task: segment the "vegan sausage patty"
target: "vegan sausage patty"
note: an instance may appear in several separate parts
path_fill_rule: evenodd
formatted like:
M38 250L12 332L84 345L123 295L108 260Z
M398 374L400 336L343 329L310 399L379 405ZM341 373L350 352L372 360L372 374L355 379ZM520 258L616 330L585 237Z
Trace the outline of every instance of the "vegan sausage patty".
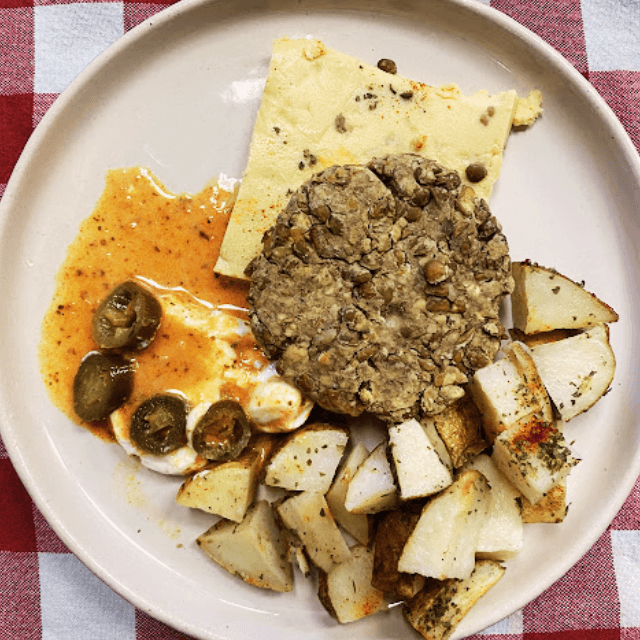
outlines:
M499 300L514 289L507 241L485 201L475 198L471 188L462 187L459 174L411 153L371 160L367 166L353 165L335 166L318 173L298 189L263 239L263 251L246 269L251 281L249 298L251 326L257 340L269 358L277 361L278 371L322 407L334 412L356 415L368 411L393 422L438 413L464 394L463 386L470 374L493 361L505 331L499 319Z

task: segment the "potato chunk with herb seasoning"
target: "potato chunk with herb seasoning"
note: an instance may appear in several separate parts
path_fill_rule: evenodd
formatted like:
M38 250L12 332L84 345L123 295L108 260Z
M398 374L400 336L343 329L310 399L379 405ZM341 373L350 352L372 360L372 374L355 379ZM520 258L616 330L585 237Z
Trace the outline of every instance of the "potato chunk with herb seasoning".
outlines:
M357 514L368 514L377 513L395 507L399 500L399 494L388 458L388 443L384 441L378 445L362 463L357 470L348 486L345 502L346 511Z
M520 552L523 548L524 538L523 523L520 503L522 496L508 480L488 455L482 454L463 468L468 469L475 469L481 472L486 478L491 486L488 509L479 537L476 552L476 557L501 561L506 560Z
M254 503L241 523L237 523L227 520L221 520L199 537L196 542L204 552L221 567L252 585L281 592L291 591L293 587L292 570L291 564L286 560L287 550L282 533L276 524L271 505L266 501L262 500Z
M406 510L388 511L383 515L377 525L374 540L374 557L372 581L373 586L388 594L394 594L404 599L414 596L424 585L425 579L423 575L403 573L398 570L398 562L404 547L418 521L421 514Z
M515 288L512 294L512 311L514 327L528 334L543 332L558 329L581 329L604 323L616 322L619 316L611 307L589 292L580 284L560 274L557 271L526 261L512 264L512 271L515 282Z
M387 608L384 593L372 586L371 581L373 562L373 552L361 544L351 547L352 558L334 567L327 573L321 572L319 578L319 598L325 608L341 623L353 622Z
M592 407L606 392L614 377L616 361L609 341L608 328L604 325L598 325L575 336L534 347L531 351L541 378L556 408L563 420L568 421Z
M348 433L345 429L324 423L315 423L301 428L290 435L272 456L266 466L265 484L290 490L319 492L324 494L328 491L349 439Z
M358 514L347 511L345 504L349 484L361 463L368 457L369 452L363 444L358 443L348 455L339 469L332 485L325 497L336 522L359 542L365 545L369 543L372 529L370 517L366 514Z
M392 460L400 491L400 497L404 500L430 496L449 486L453 481L450 457L431 420L424 420L422 424L413 418L400 424L390 426L388 431Z
M274 440L270 435L262 434L253 440L241 455L234 460L211 464L185 480L178 491L176 502L183 506L199 509L236 522L241 522L255 497L262 472L265 458L274 445Z
M468 393L460 400L448 407L442 412L433 416L435 426L449 453L453 468L457 469L486 449L488 445L483 436L483 424L480 412Z
M469 611L483 595L501 579L506 569L496 562L489 560L478 560L470 576L463 580L450 579L440 582L432 579L414 598L405 603L403 613L408 622L427 640L446 640Z
M578 462L569 449L560 429L555 423L548 423L534 416L529 423L516 426L501 433L495 440L492 457L496 465L514 486L534 505L538 502L555 486L566 477Z
M315 492L302 492L281 502L276 508L282 522L302 543L311 561L327 573L335 566L351 558L351 552L330 511L323 494Z
M505 347L505 357L477 371L470 382L469 390L481 413L486 437L492 443L497 436L505 430L529 422L532 416L538 415L540 419L548 422L552 420L551 404L526 346L519 343L512 343Z
M206 468L187 478L180 487L176 499L177 503L183 506L200 509L207 512L212 513L236 522L241 522L254 498L257 490L259 466L258 457L255 453L251 458L246 458L220 463Z
M490 488L485 477L479 471L471 470L462 473L456 481L426 504L414 529L406 543L398 563L398 570L407 573L416 573L441 580L449 578L468 578L473 569L476 550L480 533L487 511Z
M523 496L521 496L522 508L522 519L523 523L558 523L563 522L567 514L569 506L566 501L567 487L567 482L564 478L560 483L556 485L540 500L535 504L533 504Z
M523 383L534 399L538 406L537 411L544 421L553 421L554 415L551 400L543 383L531 351L526 344L517 341L509 344L505 347L505 351L509 359L515 363L516 368L520 373L522 377Z

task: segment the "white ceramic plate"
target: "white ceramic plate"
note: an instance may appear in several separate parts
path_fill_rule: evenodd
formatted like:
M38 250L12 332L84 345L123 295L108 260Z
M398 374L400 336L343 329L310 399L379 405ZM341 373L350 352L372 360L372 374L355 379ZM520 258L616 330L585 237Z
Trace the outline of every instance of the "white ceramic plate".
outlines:
M133 30L93 63L55 103L29 142L2 199L0 251L3 303L0 307L0 403L3 438L19 474L44 515L77 556L126 599L160 619L196 637L254 639L258 628L264 638L416 638L397 610L347 626L337 625L319 606L311 583L299 578L293 595L277 595L258 591L223 573L196 549L192 540L210 524L208 516L175 507L176 481L134 468L117 445L107 445L69 422L50 405L39 375L36 351L41 319L53 293L53 277L81 220L89 214L102 189L107 168L147 164L174 191L196 191L218 173L241 176L274 36L317 36L330 45L374 63L383 56L396 60L402 74L434 84L456 81L465 91L542 88L545 98L545 115L531 130L511 135L501 176L491 204L507 233L514 259L530 258L582 281L617 309L622 319L610 332L619 363L612 391L592 411L567 425L567 436L583 461L569 479L570 514L561 526L527 526L525 551L508 565L506 577L461 623L457 637L476 632L523 606L567 571L594 543L620 507L640 471L637 356L633 342L639 315L640 161L619 123L587 82L543 42L499 13L471 0L439 0L295 0L199 0L178 4Z

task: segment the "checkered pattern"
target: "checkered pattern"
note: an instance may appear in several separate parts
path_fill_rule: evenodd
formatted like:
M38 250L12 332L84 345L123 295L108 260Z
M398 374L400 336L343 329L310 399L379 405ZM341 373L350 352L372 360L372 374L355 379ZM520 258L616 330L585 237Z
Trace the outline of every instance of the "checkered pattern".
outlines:
M139 611L111 591L72 555L38 512L20 482L0 440L0 640L185 640L189 639ZM171 3L52 0L0 0L0 198L17 159L31 132L58 95L90 60L126 31ZM531 604L478 635L477 639L513 640L518 638L572 640L640 640L640 480L610 527L575 567ZM532 30L560 51L596 88L618 116L637 148L640 149L640 0L491 0L490 4Z

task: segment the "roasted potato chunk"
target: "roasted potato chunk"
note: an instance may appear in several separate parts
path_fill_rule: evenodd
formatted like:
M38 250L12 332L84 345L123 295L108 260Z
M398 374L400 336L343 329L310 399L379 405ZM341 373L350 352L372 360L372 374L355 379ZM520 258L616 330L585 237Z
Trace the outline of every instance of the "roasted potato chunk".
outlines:
M324 494L328 491L349 439L348 433L345 429L325 423L317 423L303 427L292 433L272 455L266 467L265 484L290 490L319 492Z
M525 523L559 523L564 521L568 510L568 506L566 500L566 478L548 491L536 504L532 504L527 498L521 495L522 515L522 521Z
M462 619L482 596L501 579L505 571L504 567L492 560L478 560L470 576L463 580L448 579L444 581L430 580L418 594L405 603L403 613L408 622L427 640L446 640L453 632Z
M448 451L453 467L457 469L486 449L488 445L483 436L483 424L480 412L469 394L465 394L460 400L433 417L434 424Z
M556 329L579 329L593 326L600 323L609 323L618 321L618 315L611 307L589 292L581 285L551 269L527 261L513 263L512 272L515 282L515 288L512 294L512 311L514 327L528 334L550 331Z
M419 513L402 510L386 512L378 523L374 539L374 556L372 582L373 586L388 594L394 594L403 599L410 598L418 592L424 584L426 578L418 574L401 573L398 569L398 562L403 549L419 518Z
M387 608L384 593L372 586L371 580L373 564L373 552L362 545L357 545L351 548L351 559L332 568L329 573L320 572L318 595L322 604L339 622L344 623L353 622Z
M253 504L242 522L238 524L228 520L221 520L196 539L197 543L204 552L221 567L252 585L281 592L291 591L293 587L292 567L288 560L285 539L276 523L272 509L267 501L262 500Z
M372 533L371 518L366 514L358 514L347 511L345 502L349 485L359 466L369 456L369 451L361 444L357 444L348 455L339 469L332 485L326 496L327 503L337 523L361 544L368 545Z
M608 328L604 325L598 325L578 335L551 343L535 346L531 351L541 378L561 418L567 421L588 410L605 394L614 377L616 362L609 340Z
M283 523L303 544L307 554L313 563L326 572L330 571L334 566L350 559L351 555L348 546L331 513L325 498L320 492L303 492L285 500L276 507L278 515Z
M379 444L365 460L361 463L349 484L345 501L345 507L347 511L358 514L362 513L369 514L381 512L395 507L399 500L398 491L388 457L388 445L386 441Z
M392 461L400 492L401 499L405 500L426 497L437 493L448 486L453 482L450 459L445 447L431 420L424 420L422 423L413 418L400 424L390 426L388 431Z
M455 482L427 503L423 509L419 519L404 547L398 563L398 570L407 573L416 573L441 580L448 578L468 578L473 569L476 551L480 533L488 508L490 487L485 477L477 470L464 471Z

